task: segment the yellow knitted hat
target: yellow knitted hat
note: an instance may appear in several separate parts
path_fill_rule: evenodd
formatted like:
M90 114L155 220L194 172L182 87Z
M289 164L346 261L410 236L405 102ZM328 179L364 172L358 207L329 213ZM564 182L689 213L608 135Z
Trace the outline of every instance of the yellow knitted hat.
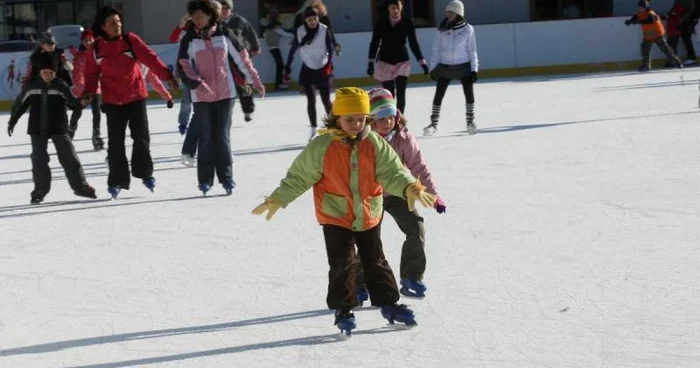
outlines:
M370 102L368 93L362 89L354 87L345 87L336 89L335 94L335 98L332 109L332 114L337 116L361 114L369 115L370 111Z

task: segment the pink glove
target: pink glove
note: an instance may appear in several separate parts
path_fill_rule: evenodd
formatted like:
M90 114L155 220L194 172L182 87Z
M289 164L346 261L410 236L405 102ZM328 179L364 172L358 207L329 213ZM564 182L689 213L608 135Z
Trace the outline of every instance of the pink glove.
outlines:
M444 202L441 197L438 196L435 203L434 207L439 214L445 213L446 211L446 206Z

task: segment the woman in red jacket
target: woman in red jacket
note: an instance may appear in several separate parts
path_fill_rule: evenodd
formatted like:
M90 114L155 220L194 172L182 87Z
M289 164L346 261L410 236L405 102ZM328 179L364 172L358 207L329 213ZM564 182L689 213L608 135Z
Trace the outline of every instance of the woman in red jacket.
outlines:
M109 167L108 190L112 198L116 198L120 191L130 187L130 177L129 166L125 151L126 128L129 127L133 143L131 162L131 173L134 177L142 179L145 186L152 192L155 186L155 180L153 176L153 163L150 152L150 137L147 114L146 101L148 95L140 65L144 64L159 78L168 82L173 90L177 90L177 83L172 73L152 49L148 47L140 37L130 32L122 33L122 14L112 7L104 7L98 11L92 29L98 37L87 56L85 62L85 95L92 95L96 93L99 81L102 93L103 110L107 117L108 135L108 161Z
M91 29L87 29L81 33L81 45L77 48L71 48L70 51L73 56L73 68L72 72L73 84L72 91L75 96L79 96L83 95L85 82L84 74L85 68L85 59L94 40L94 35ZM104 143L101 137L101 94L99 87L92 97L91 105L93 117L93 127L92 140L93 146L96 151L104 149ZM77 127L78 122L82 115L82 110L75 110L71 118L71 125Z

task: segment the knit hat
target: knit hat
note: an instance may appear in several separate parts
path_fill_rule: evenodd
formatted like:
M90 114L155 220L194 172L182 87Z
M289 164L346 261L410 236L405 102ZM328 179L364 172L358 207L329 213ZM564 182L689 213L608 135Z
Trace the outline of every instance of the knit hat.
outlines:
M457 14L462 17L464 17L464 6L462 2L458 0L454 0L447 4L445 11L451 11Z
M639 8L640 7L649 8L649 1L647 0L639 0L637 4Z
M392 94L388 90L381 88L375 88L369 91L370 105L371 110L370 114L374 116L378 119L383 119L397 114L397 109L396 102Z
M335 94L335 100L333 101L332 114L338 116L359 114L358 115L370 115L370 103L368 94L365 90L355 87L345 87L336 89Z
M39 40L39 44L56 44L56 41L52 34L48 32L44 32L46 33L42 33Z
M232 0L217 0L222 6L226 6L230 8L231 9L233 9L233 4Z
M81 34L80 40L82 41L89 37L92 38L94 38L94 34L92 30L90 29L85 29Z
M218 1L213 1L213 6L217 15L217 17L221 17L222 9L223 11L222 3Z
M51 70L56 71L56 66L55 66L52 53L46 52L42 52L38 54L37 65L39 71L46 69L50 69Z
M308 7L304 12L303 14L303 18L306 19L306 18L316 16L316 17L319 16L317 11L316 9L312 7Z

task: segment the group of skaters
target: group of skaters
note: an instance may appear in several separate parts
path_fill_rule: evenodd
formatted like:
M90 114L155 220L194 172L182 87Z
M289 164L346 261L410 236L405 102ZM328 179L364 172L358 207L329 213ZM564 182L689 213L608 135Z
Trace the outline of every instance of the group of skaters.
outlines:
M641 45L642 63L638 70L643 72L651 70L651 48L655 43L668 59L665 67L675 67L679 68L697 65L697 57L692 39L700 14L700 4L694 4L693 0L676 0L669 11L665 14L659 15L651 8L650 0L638 0L638 12L625 21L625 25L640 24L643 35L643 40ZM678 55L678 44L681 38L686 49L687 60L683 63ZM666 20L666 26L662 23Z

